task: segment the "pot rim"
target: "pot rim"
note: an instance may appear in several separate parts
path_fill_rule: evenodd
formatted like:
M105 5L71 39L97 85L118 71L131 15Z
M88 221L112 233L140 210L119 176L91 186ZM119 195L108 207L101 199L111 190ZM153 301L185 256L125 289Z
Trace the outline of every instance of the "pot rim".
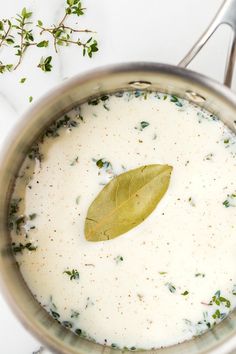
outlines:
M86 71L82 74L77 74L64 82L60 83L51 89L32 105L22 116L18 121L12 130L3 141L2 151L0 153L0 181L1 176L4 172L4 164L8 153L12 144L20 134L23 128L34 114L41 110L43 106L49 105L51 101L56 100L66 91L93 80L101 80L112 74L129 73L152 73L168 74L199 85L213 92L217 97L225 99L232 106L236 114L236 94L229 88L220 83L215 80L191 70L177 66L168 64L151 62L128 62L120 64L113 64L99 67L95 69ZM55 338L45 332L43 336L38 325L31 321L20 307L16 303L2 274L0 274L0 286L6 302L25 328L39 340L56 353L69 353L65 347L63 348L58 346ZM210 352L207 350L201 353L219 353L231 351L236 348L236 334L232 334L229 338L223 340L221 344L217 343ZM98 96L98 94L92 94L91 96ZM72 353L80 353L78 352L71 352Z

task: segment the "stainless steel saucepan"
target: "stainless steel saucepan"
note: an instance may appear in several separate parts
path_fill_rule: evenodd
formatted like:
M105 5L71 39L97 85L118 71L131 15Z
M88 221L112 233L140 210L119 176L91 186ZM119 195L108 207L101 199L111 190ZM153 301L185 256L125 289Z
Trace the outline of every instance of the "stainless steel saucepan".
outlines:
M10 137L5 150L1 155L0 166L0 265L2 289L9 304L24 326L55 352L67 354L97 354L108 353L115 354L121 351L90 342L77 336L63 327L49 316L47 312L38 304L24 282L11 250L9 233L7 225L7 216L10 196L17 172L31 145L39 136L42 131L63 114L69 111L72 107L102 94L125 90L143 89L154 90L177 95L195 102L209 111L215 114L234 131L236 131L236 96L229 88L232 78L234 62L236 57L236 0L225 0L213 21L203 35L178 66L146 62L125 64L106 67L68 80L43 98L27 112ZM231 42L226 68L224 85L197 73L186 69L187 66L214 32L222 24L227 24L232 28L233 38ZM236 353L236 310L230 316L212 330L201 336L179 345L154 351L148 351L147 354L156 353L160 354L229 353Z

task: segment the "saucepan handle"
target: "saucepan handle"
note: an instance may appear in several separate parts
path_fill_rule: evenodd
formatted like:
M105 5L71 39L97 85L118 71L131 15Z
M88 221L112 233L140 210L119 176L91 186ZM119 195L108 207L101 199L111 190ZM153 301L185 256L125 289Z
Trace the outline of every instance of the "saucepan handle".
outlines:
M231 86L234 69L235 62L236 58L236 0L225 0L210 24L203 34L193 46L187 54L181 61L179 64L180 67L187 67L188 65L193 59L209 39L216 30L221 24L225 24L230 26L232 30L233 34L231 38L227 59L225 69L224 84L229 87Z

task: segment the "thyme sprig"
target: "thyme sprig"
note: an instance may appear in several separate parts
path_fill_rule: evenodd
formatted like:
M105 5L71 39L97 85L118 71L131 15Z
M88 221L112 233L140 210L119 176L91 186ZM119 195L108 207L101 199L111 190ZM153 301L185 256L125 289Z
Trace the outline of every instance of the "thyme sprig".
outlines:
M0 20L0 48L7 45L12 45L14 42L14 38L10 33L12 28L12 24L10 20L8 19L4 19ZM3 72L11 71L13 68L13 64L4 64L0 59L0 73L5 73Z
M25 53L29 46L38 44L34 43L33 30L32 26L29 28L33 23L27 20L31 18L32 12L27 11L24 7L21 12L21 14L17 14L15 18L16 24L12 26L17 30L17 33L20 38L20 43L13 46L17 49L17 50L15 55L19 57L18 61L14 68L15 71L18 68L22 61L24 53Z
M17 63L4 63L0 58L0 73L3 73L15 70L21 65L25 53L30 46L33 46L39 48L49 47L51 42L43 37L41 41L35 41L35 37L42 36L48 34L52 37L55 51L58 52L58 46L64 46L75 45L82 48L82 54L92 58L93 54L98 51L98 43L91 35L87 40L82 40L80 34L96 33L88 29L75 28L67 24L67 21L70 16L75 16L79 17L84 15L85 9L82 5L81 0L66 0L66 4L63 17L58 23L48 27L44 26L43 22L39 20L35 22L31 21L33 13L25 8L12 19L4 19L0 20L0 50L10 46L14 49L14 53L18 58ZM42 57L38 66L42 71L51 71L52 67L51 62L53 57L49 56L45 58Z
M50 27L44 27L43 23L40 19L37 25L40 29L40 35L46 32L50 34L53 38L53 42L55 51L58 52L58 46L67 46L71 44L78 45L76 46L82 47L83 51L83 56L87 55L91 58L94 52L98 52L97 41L91 37L86 41L82 41L78 34L79 33L94 33L93 31L86 29L76 29L65 24L67 19L70 15L76 15L79 17L83 15L85 9L82 5L81 0L67 0L67 5L68 5L65 9L65 13L63 17L59 23ZM74 35L78 35L75 39Z

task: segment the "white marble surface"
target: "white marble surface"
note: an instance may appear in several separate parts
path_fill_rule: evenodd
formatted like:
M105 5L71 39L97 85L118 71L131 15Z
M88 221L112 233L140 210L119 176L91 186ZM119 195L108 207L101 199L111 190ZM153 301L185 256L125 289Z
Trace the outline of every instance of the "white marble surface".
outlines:
M150 0L146 1L136 0L121 0L117 1L105 0L83 0L88 11L81 21L81 25L96 30L100 51L91 59L83 58L79 50L71 47L62 49L57 56L51 48L29 48L21 67L16 71L8 74L0 75L0 144L3 144L7 136L14 128L15 123L20 119L23 112L39 98L62 81L86 70L107 64L128 61L155 61L176 64L202 32L223 0ZM0 354L31 354L38 351L42 345L30 335L14 317L0 293L0 311L1 315L0 328ZM222 80L229 33L229 28L221 28L210 41L207 47L195 61L191 67L218 80ZM1 18L10 17L21 10L24 6L33 11L34 19L43 19L45 23L51 24L62 16L65 0L0 0ZM53 70L49 73L44 73L36 67L41 55L45 56L53 54ZM28 77L24 85L18 82L23 77ZM233 88L236 89L236 74L233 83ZM29 104L29 96L33 96L33 102ZM44 354L49 353L46 349L42 349ZM0 51L0 60L3 55Z

